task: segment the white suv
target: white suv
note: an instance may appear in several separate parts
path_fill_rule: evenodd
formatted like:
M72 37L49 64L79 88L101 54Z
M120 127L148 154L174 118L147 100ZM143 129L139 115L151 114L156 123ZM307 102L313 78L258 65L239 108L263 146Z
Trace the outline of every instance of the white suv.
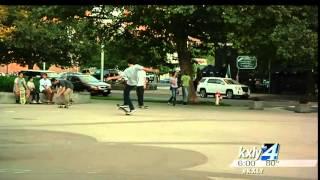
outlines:
M203 98L207 97L207 95L213 95L218 92L223 95L227 95L225 96L230 99L234 97L235 96L240 96L246 98L250 97L250 90L248 86L240 84L240 83L230 78L212 77L205 77L200 80L200 81L197 87L197 93Z

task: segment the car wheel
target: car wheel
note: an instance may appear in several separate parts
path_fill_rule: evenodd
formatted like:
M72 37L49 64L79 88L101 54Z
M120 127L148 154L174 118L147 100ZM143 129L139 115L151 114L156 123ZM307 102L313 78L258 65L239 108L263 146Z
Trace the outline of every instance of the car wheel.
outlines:
M231 90L227 90L226 95L226 96L228 99L232 99L233 97L233 91Z
M207 97L207 94L205 89L201 89L200 92L200 97L205 98Z

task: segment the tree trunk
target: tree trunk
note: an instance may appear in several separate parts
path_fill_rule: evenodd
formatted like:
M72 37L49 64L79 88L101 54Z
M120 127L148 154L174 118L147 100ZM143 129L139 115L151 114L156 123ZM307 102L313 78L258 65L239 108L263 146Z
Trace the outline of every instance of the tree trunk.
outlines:
M305 93L308 98L310 98L314 95L315 89L314 85L315 86L313 75L313 71L312 70L308 70L307 72L306 83L306 91Z
M187 36L181 36L181 34L179 34L175 39L178 56L179 64L181 71L186 72L191 78L189 92L189 101L193 103L196 103L197 101L196 91L194 88L192 77L193 72L193 68L192 66L190 52L188 51L187 44Z
M32 62L30 61L26 64L28 65L28 69L33 69L34 64L33 60Z

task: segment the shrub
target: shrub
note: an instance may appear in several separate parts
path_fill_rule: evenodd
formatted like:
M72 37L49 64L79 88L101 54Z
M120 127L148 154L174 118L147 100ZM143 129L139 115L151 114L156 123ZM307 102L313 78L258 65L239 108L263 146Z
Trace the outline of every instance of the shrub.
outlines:
M0 92L13 92L14 81L16 77L17 76L0 76ZM37 78L34 78L34 82L36 89L39 89L39 80L41 79ZM25 78L25 79L27 83L27 78Z
M0 79L0 91L3 92L13 92L14 79L17 77L11 76L1 76Z

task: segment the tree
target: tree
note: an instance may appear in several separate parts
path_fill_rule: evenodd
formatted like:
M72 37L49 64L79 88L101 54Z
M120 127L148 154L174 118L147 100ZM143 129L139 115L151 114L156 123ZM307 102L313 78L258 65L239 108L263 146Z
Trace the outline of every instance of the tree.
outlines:
M317 66L318 49L317 45L318 37L317 31L318 27L318 23L317 19L318 9L316 6L239 6L238 8L230 7L225 10L224 18L233 28L230 29L228 36L228 41L233 42L234 46L239 49L240 53L244 53L253 54L257 56L259 60L258 71L268 73L268 64L270 63L274 65L285 67L292 66L297 66L309 69L309 72ZM307 84L309 85L308 92L312 91L313 80L309 78L309 82Z
M11 38L8 38L0 42L0 46L4 49L1 53L1 59L3 63L16 62L31 67L35 64L46 62L49 64L53 64L65 66L77 65L86 62L91 56L91 51L97 47L96 44L94 28L94 24L92 20L85 17L85 10L92 8L92 7L78 6L52 6L48 7L44 6L11 6L7 8L6 24L15 27L15 31L11 34Z
M125 27L130 32L140 37L146 37L157 40L167 47L172 52L176 51L178 54L179 63L181 70L186 72L190 75L194 74L191 60L192 56L190 48L188 44L190 37L198 38L204 41L212 38L211 41L218 42L226 38L223 37L224 23L221 18L222 7L202 6L153 6L149 5L147 6L131 6L125 7L127 13L123 15L123 22L126 22L127 26ZM196 93L191 82L190 84L191 98L192 103L196 101Z

